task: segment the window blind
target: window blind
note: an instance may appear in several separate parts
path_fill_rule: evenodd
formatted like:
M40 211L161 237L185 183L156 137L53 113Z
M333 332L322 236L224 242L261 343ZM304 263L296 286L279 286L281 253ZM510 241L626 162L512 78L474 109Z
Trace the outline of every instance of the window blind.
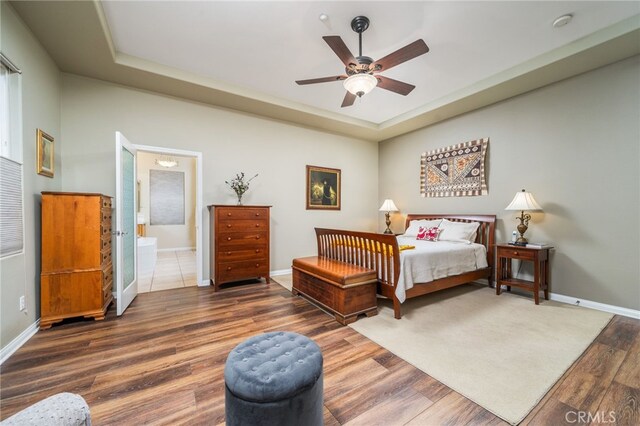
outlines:
M24 243L23 232L23 210L22 187L22 165L4 157L0 157L0 257L3 257L22 252Z

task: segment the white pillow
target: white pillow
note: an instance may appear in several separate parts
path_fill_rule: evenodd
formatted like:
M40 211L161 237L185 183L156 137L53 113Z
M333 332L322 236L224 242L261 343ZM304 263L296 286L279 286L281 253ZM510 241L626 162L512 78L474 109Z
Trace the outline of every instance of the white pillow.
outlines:
M479 226L479 222L455 222L443 219L439 226L442 230L439 236L439 241L448 241L463 242L469 244L475 241L477 230Z
M439 227L442 220L441 219L431 220L421 219L423 220L411 220L408 227L405 231L404 236L409 237L417 237L420 227L428 228L435 227Z

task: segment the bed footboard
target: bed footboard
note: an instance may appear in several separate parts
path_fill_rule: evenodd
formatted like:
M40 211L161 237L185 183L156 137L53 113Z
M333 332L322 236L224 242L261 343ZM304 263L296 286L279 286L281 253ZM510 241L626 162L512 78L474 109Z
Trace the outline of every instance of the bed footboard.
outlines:
M375 270L378 282L378 293L393 300L395 317L400 319L401 313L400 303L395 294L395 286L398 280L400 270L399 251L397 240L394 235L321 228L315 228L317 242L318 256L327 258Z

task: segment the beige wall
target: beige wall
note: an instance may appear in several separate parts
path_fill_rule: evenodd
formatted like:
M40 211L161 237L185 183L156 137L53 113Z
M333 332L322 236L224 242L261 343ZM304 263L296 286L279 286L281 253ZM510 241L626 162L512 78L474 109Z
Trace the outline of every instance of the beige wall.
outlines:
M402 231L403 215L409 213L482 213L498 215L497 241L506 241L516 226L515 213L504 210L518 190L525 188L533 193L543 208L544 213L535 213L527 235L530 240L552 243L556 248L552 255L552 292L633 309L640 309L640 234L638 230L640 210L640 57L635 57L382 143L380 144L379 201L392 197L402 214L394 214L393 229ZM488 196L452 198L421 198L419 192L420 156L422 152L482 137L491 137L488 155Z
M139 213L145 216L146 236L158 238L157 243L158 249L186 248L195 248L196 244L195 214L196 204L196 159L191 157L172 156L178 160L178 166L168 169L156 164L156 159L160 158L161 154L138 151L137 160L137 178L140 185ZM184 173L184 183L185 223L181 225L150 225L150 207L149 174L150 170L166 170Z
M40 228L40 191L60 190L62 170L59 151L64 142L60 137L60 75L54 63L6 1L1 1L0 50L22 70L22 120L23 160L25 249L23 254L0 260L0 346L3 348L31 325L39 318ZM53 179L36 174L36 128L40 128L55 138L55 175ZM25 295L26 311L19 312L19 297Z
M114 195L115 179L115 130L121 131L131 143L203 152L203 211L204 253L203 278L209 278L208 245L209 215L206 205L221 203L236 204L235 194L223 183L242 171L249 175L259 174L242 200L246 204L272 205L271 270L289 269L293 257L315 254L316 250L313 228L317 226L367 230L375 230L377 225L378 163L378 143L339 136L258 117L150 93L73 75L62 74L62 133L65 143L62 153L65 169L63 183L66 190L103 192ZM308 164L342 169L342 211L305 211L305 168Z

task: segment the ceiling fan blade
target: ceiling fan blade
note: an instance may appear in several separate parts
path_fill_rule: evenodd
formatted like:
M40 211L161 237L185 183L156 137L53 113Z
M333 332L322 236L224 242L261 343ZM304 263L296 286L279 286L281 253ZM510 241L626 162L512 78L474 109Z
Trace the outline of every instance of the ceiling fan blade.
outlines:
M378 75L376 75L377 80L378 78L378 83L377 87L391 91L405 96L409 94L416 86L396 80Z
M337 81L342 80L344 80L348 77L345 75L341 75L339 76L335 76L320 78L311 79L303 80L298 80L295 82L299 85L303 85L320 83Z
M357 61L346 45L343 41L340 36L323 36L323 38L328 45L333 50L347 68L351 64L358 65Z
M373 67L379 66L381 68L376 71L382 71L387 70L395 66L421 55L427 53L429 49L425 42L421 39L420 39L374 62Z
M342 103L341 107L345 107L353 105L354 102L356 98L356 95L352 94L353 93L347 91Z

